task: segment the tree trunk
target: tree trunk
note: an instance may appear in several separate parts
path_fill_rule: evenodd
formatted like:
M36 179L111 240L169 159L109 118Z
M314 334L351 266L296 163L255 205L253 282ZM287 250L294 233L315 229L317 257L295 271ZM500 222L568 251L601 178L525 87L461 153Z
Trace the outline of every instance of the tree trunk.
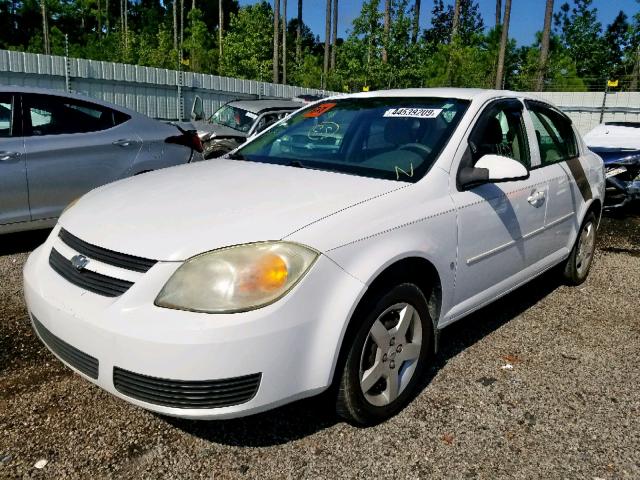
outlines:
M105 0L105 31L106 35L108 35L110 31L110 17L109 4L109 0Z
M48 14L46 5L45 0L41 0L42 30L43 28L43 46L44 54L48 55L51 53L50 46L49 34L48 19Z
M454 12L452 24L452 32L451 36L452 38L456 36L458 34L459 24L461 5L461 0L455 0Z
M174 50L178 51L178 31L177 10L177 4L178 0L173 0L173 40Z
M332 27L333 31L332 36L331 62L331 70L335 70L336 60L337 34L338 18L338 0L333 0L333 23Z
M219 50L219 59L220 65L222 64L223 54L223 39L224 19L223 0L218 0L218 6L219 24L218 26L219 30L218 34Z
M640 44L637 48L635 65L632 74L632 79L630 87L630 91L637 91L640 83Z
M179 56L181 62L183 58L182 48L183 50L184 34L184 0L180 0L180 8L179 15L180 23L179 44L179 48L180 54ZM127 1L129 0L124 0Z
M101 1L97 0L97 16L96 14L97 20L97 32L99 37L103 36L102 35L102 30Z
M283 16L282 23L283 21L282 30L282 83L285 84L287 83L287 35L287 0L283 0Z
M279 83L279 25L280 7L279 0L274 0L274 19L273 42L273 83Z
M535 88L535 91L543 91L544 79L546 73L549 50L551 24L554 0L547 0L546 5L544 24L541 45L540 58L538 71Z
M324 76L322 84L323 88L326 88L326 84L329 67L329 54L331 35L331 8L332 0L326 0L325 30L324 62L323 67Z
M124 36L125 50L128 50L128 0L124 0Z
M124 0L120 0L120 34L121 38L122 46L124 45Z
M496 27L501 24L502 20L502 1L500 0L496 0L496 6L495 19L496 17L495 23Z
M414 14L412 30L412 42L416 44L419 33L419 22L420 18L421 0L414 0Z
M504 65L505 57L508 38L508 34L510 18L510 13L512 0L506 0L505 5L505 10L501 36L500 46L497 69L496 73L495 86L496 89L503 89Z
M192 0L191 10L194 10L196 7L196 0Z
M391 0L385 0L384 21L383 49L382 52L382 62L387 64L388 58L387 45L389 40L389 36L391 16Z
M298 0L297 17L296 45L296 63L300 65L302 54L302 48L301 44L302 40L302 12L303 0Z

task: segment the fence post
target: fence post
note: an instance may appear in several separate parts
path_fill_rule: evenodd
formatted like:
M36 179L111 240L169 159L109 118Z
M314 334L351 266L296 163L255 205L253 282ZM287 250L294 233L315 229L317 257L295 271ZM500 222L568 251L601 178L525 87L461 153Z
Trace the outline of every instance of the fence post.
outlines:
M608 92L608 80L607 80L603 97L602 108L601 106L600 118L599 123L602 124L606 106L606 100Z
M70 88L70 65L68 45L68 34L65 34L65 55L64 59L65 67L65 89L66 93L70 93L71 89Z

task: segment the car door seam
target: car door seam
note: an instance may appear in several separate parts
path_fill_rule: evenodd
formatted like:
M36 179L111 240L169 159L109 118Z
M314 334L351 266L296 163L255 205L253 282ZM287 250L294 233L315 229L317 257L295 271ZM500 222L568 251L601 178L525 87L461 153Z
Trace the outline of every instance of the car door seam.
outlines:
M416 224L429 219L434 218L454 212L456 212L456 208L453 208L446 210L402 224L382 231L365 236L355 240L332 248L327 250L328 252L366 240L400 229L411 225Z

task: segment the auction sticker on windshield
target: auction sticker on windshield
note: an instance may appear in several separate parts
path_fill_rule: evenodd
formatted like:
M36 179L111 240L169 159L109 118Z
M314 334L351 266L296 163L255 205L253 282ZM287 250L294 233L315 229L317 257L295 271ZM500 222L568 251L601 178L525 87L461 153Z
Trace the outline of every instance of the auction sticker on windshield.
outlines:
M308 112L304 113L304 117L311 118L316 118L320 116L325 113L336 105L336 103L322 103Z
M411 118L436 118L442 111L442 109L418 108L393 108L385 111L384 117Z

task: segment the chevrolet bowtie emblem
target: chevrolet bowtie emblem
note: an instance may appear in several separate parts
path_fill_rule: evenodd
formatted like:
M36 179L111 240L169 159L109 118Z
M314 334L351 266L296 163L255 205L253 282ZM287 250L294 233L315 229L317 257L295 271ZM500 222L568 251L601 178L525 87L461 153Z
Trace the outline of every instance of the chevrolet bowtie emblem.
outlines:
M72 266L77 270L80 271L84 270L88 263L89 263L89 259L83 255L78 254L73 257L72 256L71 262Z

